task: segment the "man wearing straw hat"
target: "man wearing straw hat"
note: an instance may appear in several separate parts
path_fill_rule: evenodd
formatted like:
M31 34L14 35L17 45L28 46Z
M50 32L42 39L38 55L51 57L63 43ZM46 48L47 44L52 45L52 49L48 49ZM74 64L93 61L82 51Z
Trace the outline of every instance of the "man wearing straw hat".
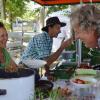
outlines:
M26 59L38 59L45 60L47 61L46 68L50 66L59 56L63 50L67 47L68 47L68 45L72 43L73 39L73 38L68 39L70 40L64 41L63 41L61 45L57 51L52 54L51 53L52 46L53 42L53 38L58 36L58 35L61 31L60 29L66 25L65 23L61 22L60 21L58 17L51 17L47 19L46 22L46 26L42 28L43 33L36 35L31 39L29 43L27 48L25 50L22 55L21 60Z

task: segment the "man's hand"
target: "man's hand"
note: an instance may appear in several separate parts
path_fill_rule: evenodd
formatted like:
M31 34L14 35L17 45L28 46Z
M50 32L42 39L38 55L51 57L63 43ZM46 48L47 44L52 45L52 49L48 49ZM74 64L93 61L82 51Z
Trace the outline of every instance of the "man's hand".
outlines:
M48 76L49 74L49 66L47 64L44 66L45 70L45 76Z

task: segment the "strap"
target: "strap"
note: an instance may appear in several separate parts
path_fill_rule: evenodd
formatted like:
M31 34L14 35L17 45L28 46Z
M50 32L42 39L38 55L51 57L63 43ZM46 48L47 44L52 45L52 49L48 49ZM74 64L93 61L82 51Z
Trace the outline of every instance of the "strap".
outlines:
M10 65L11 58L10 55L5 48L2 48L3 56L4 54L4 59L5 63L4 64L0 64L1 69L2 68L6 67Z

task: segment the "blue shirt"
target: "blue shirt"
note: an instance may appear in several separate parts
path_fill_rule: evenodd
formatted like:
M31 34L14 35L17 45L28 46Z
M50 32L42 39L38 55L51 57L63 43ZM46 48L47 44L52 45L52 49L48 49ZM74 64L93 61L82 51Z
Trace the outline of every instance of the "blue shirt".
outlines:
M28 46L22 54L21 59L21 61L27 59L43 59L49 56L50 56L52 48L53 40L54 39L50 38L51 37L47 34L49 33L44 32L44 33L36 35L30 40Z

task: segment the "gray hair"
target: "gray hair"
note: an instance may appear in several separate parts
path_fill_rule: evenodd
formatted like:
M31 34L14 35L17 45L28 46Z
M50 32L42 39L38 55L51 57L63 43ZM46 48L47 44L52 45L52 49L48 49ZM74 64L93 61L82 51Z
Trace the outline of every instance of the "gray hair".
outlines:
M84 5L86 6L82 6L82 7L77 9L76 11L72 12L72 14L70 15L72 27L73 28L77 25L79 25L81 29L88 30L90 28L94 28L97 34L100 35L100 9L96 7L93 5Z

